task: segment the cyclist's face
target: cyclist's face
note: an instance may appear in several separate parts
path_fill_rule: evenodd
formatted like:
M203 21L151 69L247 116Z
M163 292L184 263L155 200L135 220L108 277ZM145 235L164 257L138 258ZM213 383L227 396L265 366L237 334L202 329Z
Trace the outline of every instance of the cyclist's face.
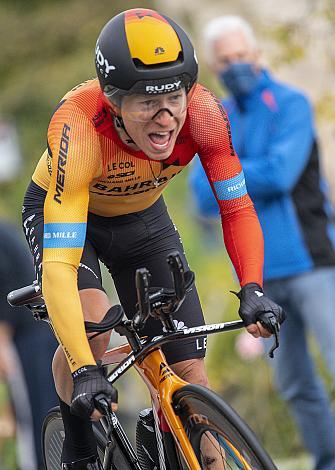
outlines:
M151 96L145 95L131 95L123 98L121 108L121 113L126 130L139 148L150 158L158 160L162 160L168 158L172 152L178 135L185 121L187 106L187 98L185 90L183 89L175 92L162 95Z

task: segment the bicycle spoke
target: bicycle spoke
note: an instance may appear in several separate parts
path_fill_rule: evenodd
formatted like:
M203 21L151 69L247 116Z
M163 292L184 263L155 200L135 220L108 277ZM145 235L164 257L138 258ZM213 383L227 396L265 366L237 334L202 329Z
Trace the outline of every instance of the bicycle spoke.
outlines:
M201 458L202 468L212 470L224 470L237 469L242 470L246 468L244 464L235 454L231 447L220 434L212 432L205 432L201 437L200 454Z
M205 432L201 437L200 445L200 449L201 459L205 469L218 470L227 469L226 463L225 452L220 445L217 445L218 443L216 439L214 438L213 433Z

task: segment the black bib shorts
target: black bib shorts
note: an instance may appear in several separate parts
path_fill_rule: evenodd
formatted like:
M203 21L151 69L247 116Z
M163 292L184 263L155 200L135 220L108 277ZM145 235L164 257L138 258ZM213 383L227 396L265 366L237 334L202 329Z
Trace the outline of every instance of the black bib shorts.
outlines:
M133 317L137 300L135 285L135 273L138 268L146 267L151 273L151 285L161 287L172 287L172 278L166 260L167 255L174 251L178 250L186 269L188 266L181 240L177 230L169 216L164 200L161 196L158 201L148 208L142 211L115 217L104 217L88 213L86 240L78 272L78 290L93 288L103 290L99 260L104 263L112 277L122 306L128 318ZM43 243L43 210L46 191L31 181L25 196L23 208L23 228L34 259L37 278L41 283ZM172 364L188 359L205 357L206 337L201 337L182 340L162 346L168 362ZM204 324L204 319L196 288L194 285L179 310L175 315L175 321L178 328L198 326ZM153 337L162 334L162 326L161 322L150 317L141 333L145 336Z

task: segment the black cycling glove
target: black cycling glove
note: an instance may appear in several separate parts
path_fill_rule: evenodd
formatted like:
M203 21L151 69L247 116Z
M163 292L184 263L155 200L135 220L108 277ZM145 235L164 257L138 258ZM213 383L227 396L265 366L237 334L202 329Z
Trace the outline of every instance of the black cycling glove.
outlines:
M107 380L104 376L102 368L97 366L89 365L82 367L73 373L72 374L74 387L71 402L70 409L72 413L83 418L89 418L96 407L94 403L94 397L102 394L105 398L110 408L111 403L117 403L118 396L117 391Z
M246 326L257 323L257 321L261 321L266 328L272 333L271 325L268 321L268 314L272 314L280 325L285 319L285 314L282 308L272 300L265 296L261 287L256 283L249 283L242 287L242 289L238 293L231 291L239 297L240 303L239 314Z

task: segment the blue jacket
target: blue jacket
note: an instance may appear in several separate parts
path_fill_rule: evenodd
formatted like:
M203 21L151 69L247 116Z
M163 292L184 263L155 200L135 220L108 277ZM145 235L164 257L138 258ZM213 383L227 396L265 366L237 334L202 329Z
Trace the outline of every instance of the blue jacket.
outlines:
M291 276L311 269L315 266L326 265L335 265L335 225L331 220L333 212L330 202L326 198L324 190L325 184L320 175L318 150L311 106L308 100L300 91L274 80L267 71L263 69L257 88L245 99L239 102L230 97L222 102L227 111L230 120L234 147L241 160L246 180L247 189L254 203L263 231L265 243L265 255L264 276L265 280ZM203 216L218 216L217 204L198 158L192 167L190 175L190 183L197 208Z

